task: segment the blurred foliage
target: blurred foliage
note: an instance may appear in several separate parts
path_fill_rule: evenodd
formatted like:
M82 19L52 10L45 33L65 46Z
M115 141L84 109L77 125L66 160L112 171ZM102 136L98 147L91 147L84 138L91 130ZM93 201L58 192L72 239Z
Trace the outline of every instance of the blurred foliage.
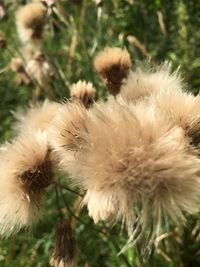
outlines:
M44 37L43 52L56 70L56 76L49 82L54 96L47 95L43 90L37 100L44 100L45 96L57 100L69 97L69 85L81 79L92 81L98 90L98 96L106 96L106 91L101 81L94 72L93 65L93 59L96 53L107 45L114 46L127 47L135 64L145 64L149 62L158 64L166 60L170 60L174 69L180 66L187 88L197 95L200 85L200 1L190 0L178 0L170 1L154 0L150 1L134 0L79 0L63 1L57 0L48 20L48 34ZM79 249L78 253L79 257L78 266L112 267L119 266L188 267L200 267L200 241L199 216L188 219L188 225L182 229L174 229L161 238L159 246L155 247L146 263L137 256L137 249L131 247L125 252L125 256L117 256L117 254L126 243L127 237L121 230L119 226L94 225L88 217L86 210L81 211L80 217L82 221L77 221L64 203L59 203L65 215L72 218ZM15 24L15 12L19 6L30 1L13 1L5 0L6 14L0 21L0 31L6 36L7 48L0 50L0 97L1 101L0 108L0 132L1 144L12 137L11 125L15 120L12 112L20 107L25 107L34 101L35 85L18 85L15 81L15 74L9 69L10 60L19 53L21 44L17 36ZM54 231L55 223L60 219L57 204L55 191L51 188L47 192L45 203L45 214L43 220L30 232L22 231L16 236L0 242L0 267L42 267L49 266L49 259L54 243ZM64 191L66 201L73 211L76 201L72 193Z

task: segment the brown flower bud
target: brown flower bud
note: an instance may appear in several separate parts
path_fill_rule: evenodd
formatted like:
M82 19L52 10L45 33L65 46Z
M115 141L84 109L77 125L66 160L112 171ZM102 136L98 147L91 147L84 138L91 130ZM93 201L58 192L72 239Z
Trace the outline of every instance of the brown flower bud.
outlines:
M51 265L55 267L73 267L75 263L76 253L76 249L75 240L70 223L68 220L62 220L57 224L56 231L56 243L54 252L50 262Z
M131 61L130 56L126 49L123 49L115 47L113 48L108 47L98 54L94 61L94 66L97 72L100 74L110 93L111 94L115 96L116 95L120 92L121 84L122 86L123 79L126 79L128 75L132 65Z
M71 90L70 91L72 100L77 100L81 102L87 109L93 101L94 100L96 91L91 82L81 81L81 80L71 86Z

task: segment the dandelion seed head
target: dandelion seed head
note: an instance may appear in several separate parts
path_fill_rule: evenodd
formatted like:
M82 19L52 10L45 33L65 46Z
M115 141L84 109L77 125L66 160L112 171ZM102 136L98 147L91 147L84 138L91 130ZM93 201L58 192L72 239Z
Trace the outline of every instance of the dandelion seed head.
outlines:
M52 178L51 161L47 143L46 134L39 132L35 133L27 133L20 136L13 142L5 146L3 153L1 157L0 185L2 189L0 193L0 236L8 236L12 233L18 232L23 227L32 225L38 218L40 214L40 204L44 190L50 183Z

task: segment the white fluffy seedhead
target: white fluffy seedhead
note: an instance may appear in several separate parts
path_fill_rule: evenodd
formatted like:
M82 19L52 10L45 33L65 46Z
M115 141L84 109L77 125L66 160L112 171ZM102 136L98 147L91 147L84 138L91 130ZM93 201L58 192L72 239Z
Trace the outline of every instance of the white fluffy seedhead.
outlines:
M77 170L76 182L87 192L83 202L87 204L89 210L89 214L93 217L95 222L101 220L110 219L114 220L125 219L128 227L129 233L133 233L133 228L136 212L139 202L142 207L139 221L143 230L148 228L149 222L153 222L154 228L151 227L152 235L159 233L160 226L163 222L161 218L170 218L176 222L184 221L184 212L192 213L197 210L200 191L199 166L200 162L194 149L189 146L189 142L181 128L172 126L162 114L157 113L153 106L148 107L142 104L136 105L129 104L124 103L120 104L114 101L108 104L100 104L95 106L87 116L86 123L87 132L79 128L78 135L82 136L83 140L82 144L77 151L76 155L73 159Z
M200 139L200 96L195 96L190 93L187 93L181 90L160 90L157 94L151 97L149 101L150 101L159 109L158 112L162 112L166 117L168 119L175 125L177 125L181 127L191 139L193 144L196 145L199 143Z
M20 136L10 144L6 144L1 151L0 174L0 235L4 237L19 231L23 227L32 225L39 217L41 207L41 198L45 189L50 183L52 178L51 165L51 161L47 143L46 135L40 132L34 133L29 132Z
M50 102L46 100L44 103L33 106L25 112L26 111L20 111L15 113L14 115L17 120L13 128L14 128L15 132L19 133L20 132L24 132L28 130L33 131L37 131L39 130L43 132L47 131L50 126L51 122L54 118L56 115L58 110L61 105L58 103L54 102Z

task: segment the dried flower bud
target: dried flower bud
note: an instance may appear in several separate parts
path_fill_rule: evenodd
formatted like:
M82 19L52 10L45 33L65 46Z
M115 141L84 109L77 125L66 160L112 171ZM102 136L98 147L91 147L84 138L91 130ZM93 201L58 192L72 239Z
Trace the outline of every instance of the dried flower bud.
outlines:
M68 220L62 220L57 224L56 231L56 243L54 252L50 262L51 265L55 267L73 267L75 263L76 255L76 250L75 239L72 230L71 226Z
M27 42L39 40L42 38L45 23L47 10L42 3L30 3L20 8L16 16L16 22L19 35L20 38L22 42Z
M70 91L72 100L77 100L81 102L87 109L93 101L94 100L96 91L91 82L81 81L81 80L71 86L71 90Z
M118 94L122 85L123 79L126 79L128 75L132 65L131 61L130 56L126 49L123 49L115 47L113 48L107 47L101 52L97 56L94 61L94 66L96 70L101 76L109 90L110 94L114 95Z

